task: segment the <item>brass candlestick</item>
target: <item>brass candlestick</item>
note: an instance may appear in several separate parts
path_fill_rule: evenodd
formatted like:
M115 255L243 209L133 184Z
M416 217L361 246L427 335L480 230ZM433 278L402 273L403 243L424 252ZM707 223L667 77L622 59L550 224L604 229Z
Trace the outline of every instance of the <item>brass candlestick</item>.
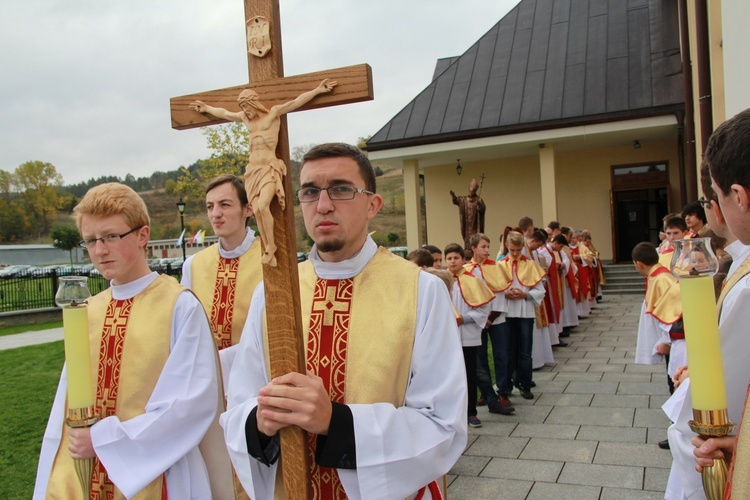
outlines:
M694 420L689 421L690 428L704 439L712 437L722 437L731 433L735 427L735 423L729 420L727 409L717 410L695 410L694 408L693 413ZM707 467L703 467L702 478L703 486L707 499L712 500L719 500L723 499L728 476L728 466L725 459L715 459L713 466Z
M78 408L68 409L68 418L64 421L70 428L87 428L93 426L99 419L99 415L95 413L95 408L92 406L84 408ZM74 468L82 488L83 498L89 498L92 479L92 474L95 461L94 457L87 459L74 459Z

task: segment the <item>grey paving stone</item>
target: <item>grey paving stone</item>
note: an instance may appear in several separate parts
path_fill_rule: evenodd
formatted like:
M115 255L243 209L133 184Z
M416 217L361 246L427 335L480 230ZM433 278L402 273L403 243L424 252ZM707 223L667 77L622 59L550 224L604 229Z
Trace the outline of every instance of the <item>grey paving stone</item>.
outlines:
M509 479L538 481L553 482L557 481L558 477L563 466L563 462L536 460L506 459L501 458L492 458L492 459L482 473L481 477L491 477Z
M490 457L517 458L524 449L529 441L529 438L498 437L497 436L484 436L481 440L477 440L474 444L465 451L465 455Z
M479 417L483 423L486 421L492 422L511 423L525 422L523 423L541 423L545 421L552 409L552 406L538 405L517 405L515 404L523 399L517 396L512 398L516 411L510 415L506 415L490 414L485 406L478 410Z
M625 365L626 367L626 372L627 370L627 366L631 366L630 365L633 361L633 357L629 357L621 356L623 357L615 358L610 358L606 361L610 364L616 364ZM589 359L591 358L586 358Z
M584 372L588 371L590 365L587 363L579 363L581 364L573 363L566 363L564 364L556 364L552 371L557 372Z
M563 393L567 387L570 382L568 381L558 381L554 380L552 381L537 381L537 386L534 390L534 394L541 393Z
M643 489L652 491L661 492L663 493L666 489L670 471L669 469L646 467L645 473Z
M550 414L545 423L562 424L587 425L605 425L624 427L631 427L636 409L620 408L588 407L555 407Z
M601 492L601 488L597 487L560 484L556 483L535 482L526 500L548 500L552 499L559 500L598 500Z
M634 373L659 373L666 374L666 369L664 364L651 365L641 364L635 364L633 359L630 359L630 364L626 365L625 372Z
M599 340L579 340L571 343L571 346L576 348L583 347L600 347L601 341Z
M633 427L661 427L666 429L672 422L667 417L661 409L636 408L635 417Z
M543 369L539 370L533 372L532 377L534 381L545 380L553 380L557 374L557 371L554 370L554 367L550 367L549 371L544 371Z
M537 400L537 404L542 404L552 406L577 406L582 407L589 406L594 395L586 394L563 394L543 392Z
M590 334L593 332L599 333L601 334L610 330L611 327L605 324L597 324L581 323L576 330L577 334L578 333L586 332L584 333Z
M557 461L574 462L591 463L597 448L597 443L593 441L574 440L539 438L531 438L531 439L521 454L520 458L525 459L548 460Z
M656 409L657 408L661 408L663 404L667 402L667 399L669 399L669 395L658 396L660 395L653 395L649 397L648 407Z
M555 379L557 381L567 380L568 381L578 381L599 382L602 377L602 373L595 373L587 372L588 367L585 365L562 365L565 366L579 366L587 368L579 372L575 370L569 372L567 371L561 371Z
M629 365L621 365L610 365L613 366L617 366L621 368L621 372L611 373L604 373L601 381L629 382L646 383L650 383L651 379L651 375L648 373L634 373L622 372L622 367L626 370Z
M659 493L648 491L613 488L602 488L600 500L664 500L664 492Z
M668 427L660 427L658 428L647 428L647 443L656 444L660 441L667 439L668 435Z
M451 469L449 473L454 475L469 476L479 476L480 474L485 468L490 461L492 457L467 455L463 455Z
M534 424L520 423L510 436L515 437L528 437L532 438L537 437L546 438L575 439L579 429L579 425L551 424Z
M565 348L557 348L553 353L556 359L577 358L584 358L586 353L582 351L576 351Z
M601 394L595 394L590 406L601 407L648 408L649 401L649 397L644 395L623 395Z
M614 348L609 346L581 346L579 347L576 343L576 351L595 352L614 352Z
M622 382L620 384L617 393L620 394L628 394L641 395L645 394L652 395L661 395L668 394L668 387L665 379L662 383Z
M635 467L593 464L575 463L567 462L557 482L562 483L606 487L641 489L643 482L644 471L643 467Z
M624 372L624 365L610 364L600 363L590 364L589 371L593 372L611 373L610 372L620 373Z
M600 346L609 347L631 347L635 345L635 341L628 339L622 339L616 340L609 338L607 339L602 339L600 342Z
M596 441L619 442L627 442L643 444L647 440L647 429L641 428L622 427L616 426L604 426L582 425L577 436L577 439Z
M502 499L521 500L526 498L531 488L534 483L530 481L519 481L496 478L459 476L455 481L453 481L448 489L448 497L452 500L497 500L501 491Z
M567 360L564 359L560 361L563 362L568 365L573 364L584 364L588 366L592 363L592 361L600 362L602 360L594 360L582 358L567 358Z
M586 351L584 358L587 359L621 359L625 358L625 352L615 351L600 352L594 351Z
M567 388L565 390L566 393L600 394L617 394L619 382L598 382L576 381L571 381Z
M671 467L672 458L671 453L667 450L662 450L652 444L617 443L601 442L598 447L593 462L598 464L621 465L629 465L634 466L667 468Z
M518 424L516 422L498 421L490 419L485 416L479 416L480 420L482 420L482 427L478 428L469 428L469 435L475 439L479 436L489 435L502 436L509 436ZM490 415L487 412L487 417Z

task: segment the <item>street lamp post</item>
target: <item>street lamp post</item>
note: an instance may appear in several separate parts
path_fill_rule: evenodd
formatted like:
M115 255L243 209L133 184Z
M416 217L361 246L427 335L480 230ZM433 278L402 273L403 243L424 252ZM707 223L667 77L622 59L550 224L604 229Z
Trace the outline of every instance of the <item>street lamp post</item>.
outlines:
M176 203L180 216L182 236L182 242L181 242L183 258L183 263L186 259L186 247L184 235L184 228L185 230L184 221L184 212L186 204L181 197Z

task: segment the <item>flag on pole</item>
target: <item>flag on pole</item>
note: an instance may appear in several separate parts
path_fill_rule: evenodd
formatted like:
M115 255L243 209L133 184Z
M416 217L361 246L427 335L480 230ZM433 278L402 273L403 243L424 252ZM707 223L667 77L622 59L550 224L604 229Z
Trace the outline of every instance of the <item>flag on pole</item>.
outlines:
M193 236L190 240L189 243L189 244L193 245L192 244L196 243L201 232L200 228Z
M180 236L177 241L175 246L177 247L181 247L183 242L184 237L186 230L184 228Z
M199 233L200 233L198 236L197 243L202 244L204 243L205 231L206 230L200 230Z

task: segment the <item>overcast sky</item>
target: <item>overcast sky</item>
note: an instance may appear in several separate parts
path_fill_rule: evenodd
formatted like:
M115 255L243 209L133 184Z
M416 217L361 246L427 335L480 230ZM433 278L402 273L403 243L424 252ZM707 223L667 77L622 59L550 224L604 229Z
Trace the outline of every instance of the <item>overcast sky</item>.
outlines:
M170 128L169 98L247 83L243 4L242 0L4 0L0 28L0 94L6 97L0 128L0 170L12 171L25 161L38 160L53 163L68 185L102 175L147 176L156 170L169 171L210 155L199 129L176 131ZM354 143L359 137L372 135L429 84L437 58L461 55L519 2L515 0L382 0L368 2L349 0L280 0L284 67L286 76L364 63L372 65L375 101L301 112L289 115L290 146L335 141Z

